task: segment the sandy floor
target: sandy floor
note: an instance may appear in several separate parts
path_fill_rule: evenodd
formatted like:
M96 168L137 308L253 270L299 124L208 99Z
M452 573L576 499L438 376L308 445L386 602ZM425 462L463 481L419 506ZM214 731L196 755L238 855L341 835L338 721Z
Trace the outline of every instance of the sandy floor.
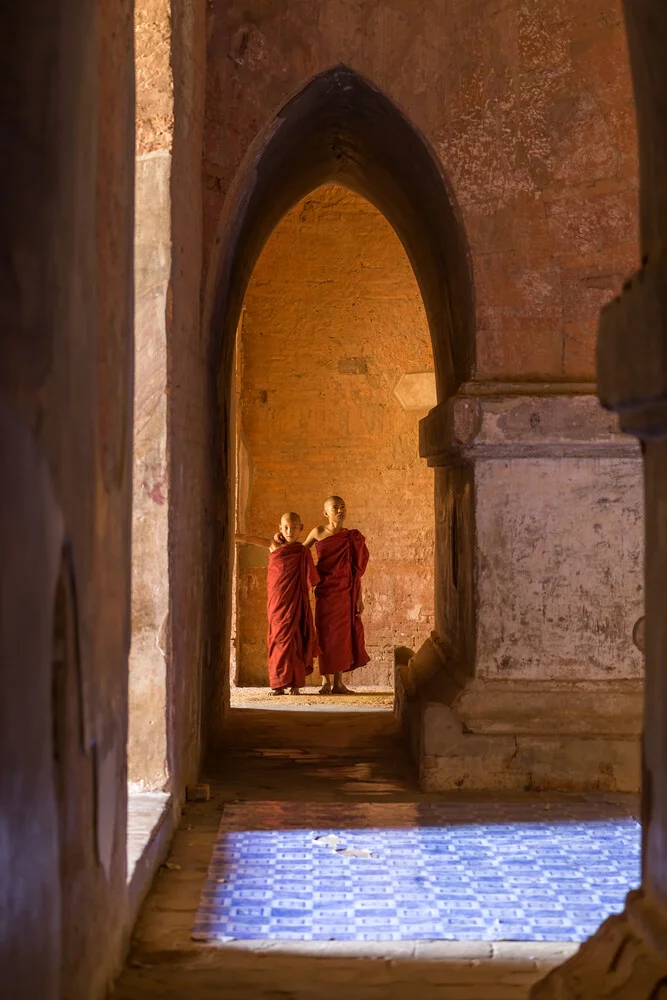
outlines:
M317 688L305 687L298 696L286 695L276 697L271 695L268 688L233 688L231 692L231 708L275 709L292 711L307 709L325 711L392 710L394 702L393 692L386 690L355 688L354 693L342 696L338 695L324 696L319 694Z

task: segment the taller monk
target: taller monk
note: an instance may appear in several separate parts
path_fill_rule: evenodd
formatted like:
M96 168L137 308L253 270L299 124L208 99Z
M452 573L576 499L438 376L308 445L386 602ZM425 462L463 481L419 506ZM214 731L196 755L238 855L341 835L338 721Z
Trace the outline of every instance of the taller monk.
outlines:
M367 566L369 555L364 536L356 529L345 529L346 506L344 500L337 496L331 496L323 503L327 524L314 527L303 544L308 548L315 545L318 558L317 567L319 581L315 589L316 603L315 618L319 651L319 670L324 679L320 694L350 694L342 680L343 674L368 663L370 659L365 649L362 619L363 605L361 579Z

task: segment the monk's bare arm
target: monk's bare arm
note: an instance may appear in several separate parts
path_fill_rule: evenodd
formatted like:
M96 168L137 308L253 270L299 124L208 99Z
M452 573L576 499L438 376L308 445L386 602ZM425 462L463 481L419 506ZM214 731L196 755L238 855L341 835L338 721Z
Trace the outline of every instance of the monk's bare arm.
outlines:
M356 613L360 615L364 612L364 605L362 593L362 586L360 581L358 594L356 604Z
M313 545L317 539L316 534L317 529L315 528L310 532L304 542L304 547L310 549Z
M320 540L328 535L327 529L324 526L320 525L313 528L303 543L306 548L311 548L315 542Z
M270 548L273 540L262 537L237 533L234 540L238 543L250 544L259 547Z
M255 536L236 533L235 537L236 543L241 543L250 544L259 547L268 548L271 553L285 544L285 540L280 533L276 533L272 539L265 538L260 536Z

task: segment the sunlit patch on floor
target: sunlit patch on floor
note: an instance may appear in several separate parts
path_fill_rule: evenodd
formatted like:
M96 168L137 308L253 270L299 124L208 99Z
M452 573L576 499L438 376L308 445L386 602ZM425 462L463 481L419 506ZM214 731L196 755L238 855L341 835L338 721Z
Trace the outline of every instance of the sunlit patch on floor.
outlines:
M343 713L376 711L390 714L394 707L394 692L387 689L373 688L357 688L346 696L320 696L318 686L303 687L299 696L272 697L269 688L232 687L230 693L230 704L232 709L260 710L341 712Z
M352 804L269 802L226 806L192 935L203 941L264 940L380 940L579 941L588 938L609 914L622 910L626 893L639 883L640 826L618 802L590 801L571 803L374 803Z

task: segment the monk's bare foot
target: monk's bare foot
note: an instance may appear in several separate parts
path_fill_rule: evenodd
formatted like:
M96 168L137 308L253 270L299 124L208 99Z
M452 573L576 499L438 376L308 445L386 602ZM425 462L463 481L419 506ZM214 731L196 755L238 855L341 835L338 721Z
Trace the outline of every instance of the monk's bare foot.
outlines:
M347 688L342 681L334 683L332 693L336 695L351 695L355 693Z
M324 695L330 695L332 692L331 685L328 679L325 679L319 691L319 694Z
M290 689L289 694L293 696L298 695L301 693L299 688L293 685Z
M285 689L283 688L279 688L275 689L271 689L270 694L272 696L281 696L285 694Z

